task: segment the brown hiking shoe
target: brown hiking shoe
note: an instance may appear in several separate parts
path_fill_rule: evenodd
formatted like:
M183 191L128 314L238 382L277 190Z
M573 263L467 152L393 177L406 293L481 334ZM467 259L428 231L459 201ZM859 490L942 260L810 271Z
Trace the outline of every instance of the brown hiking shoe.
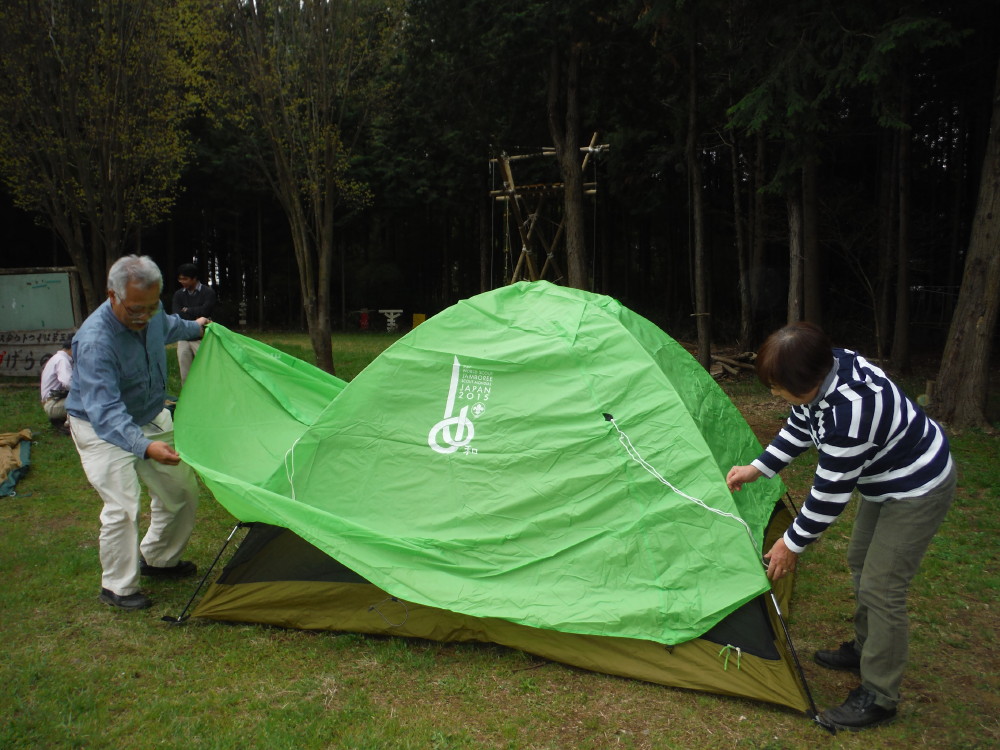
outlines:
M853 641L840 643L838 650L819 650L815 652L814 659L818 664L829 669L848 671L858 673L860 669L860 655L855 648Z

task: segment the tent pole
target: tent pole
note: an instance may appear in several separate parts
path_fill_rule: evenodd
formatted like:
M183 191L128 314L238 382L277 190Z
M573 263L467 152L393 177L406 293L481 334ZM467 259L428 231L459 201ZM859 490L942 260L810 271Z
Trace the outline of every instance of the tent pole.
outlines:
M251 525L243 522L238 522L233 528L229 535L226 539L213 561L205 573L180 615L175 618L168 615L161 617L162 621L174 624L181 624L188 620L187 612L191 606L218 562L226 548L238 530L242 527Z
M798 672L810 706L810 718L833 735L837 733L836 727L824 720L818 711L788 629L784 619L776 596L772 587L769 593L779 622L783 631L786 644Z
M810 706L811 718L818 724L832 734L838 733L836 727L823 719L817 709L802 667L774 591L772 587L770 594L777 618L782 628L787 646L799 675ZM784 500L791 506L794 516L799 513L790 492L785 492Z

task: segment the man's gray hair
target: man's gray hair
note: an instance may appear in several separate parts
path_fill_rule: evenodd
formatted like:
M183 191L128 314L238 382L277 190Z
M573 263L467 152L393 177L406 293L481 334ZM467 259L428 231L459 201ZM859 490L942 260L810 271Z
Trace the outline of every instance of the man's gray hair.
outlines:
M134 283L144 290L156 286L162 288L162 274L155 262L149 256L138 256L133 254L119 258L112 266L108 275L107 286L108 290L113 291L119 300L125 300L127 287L130 283Z

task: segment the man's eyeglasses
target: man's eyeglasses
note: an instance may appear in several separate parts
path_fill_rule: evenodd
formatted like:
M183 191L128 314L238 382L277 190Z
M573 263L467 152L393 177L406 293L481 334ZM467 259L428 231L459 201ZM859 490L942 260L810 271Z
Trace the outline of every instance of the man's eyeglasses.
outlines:
M127 305L124 300L119 300L120 303L125 310L129 315L135 317L142 316L153 317L159 310L159 303L149 306L142 306L132 307Z

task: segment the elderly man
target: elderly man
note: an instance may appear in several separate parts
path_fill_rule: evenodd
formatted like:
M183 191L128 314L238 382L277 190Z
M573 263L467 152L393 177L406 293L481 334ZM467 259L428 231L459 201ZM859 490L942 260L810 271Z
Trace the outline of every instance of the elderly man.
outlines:
M102 499L100 554L103 571L100 601L128 611L150 607L152 601L139 590L140 575L175 579L196 573L196 565L180 558L193 530L198 491L195 475L174 450L172 415L164 406L167 372L165 344L202 337L207 318L188 321L163 313L160 298L162 274L151 258L132 255L118 259L108 274L108 299L85 321L73 339L73 380L66 406L72 436L88 479ZM140 478L151 492L149 529L139 544Z

